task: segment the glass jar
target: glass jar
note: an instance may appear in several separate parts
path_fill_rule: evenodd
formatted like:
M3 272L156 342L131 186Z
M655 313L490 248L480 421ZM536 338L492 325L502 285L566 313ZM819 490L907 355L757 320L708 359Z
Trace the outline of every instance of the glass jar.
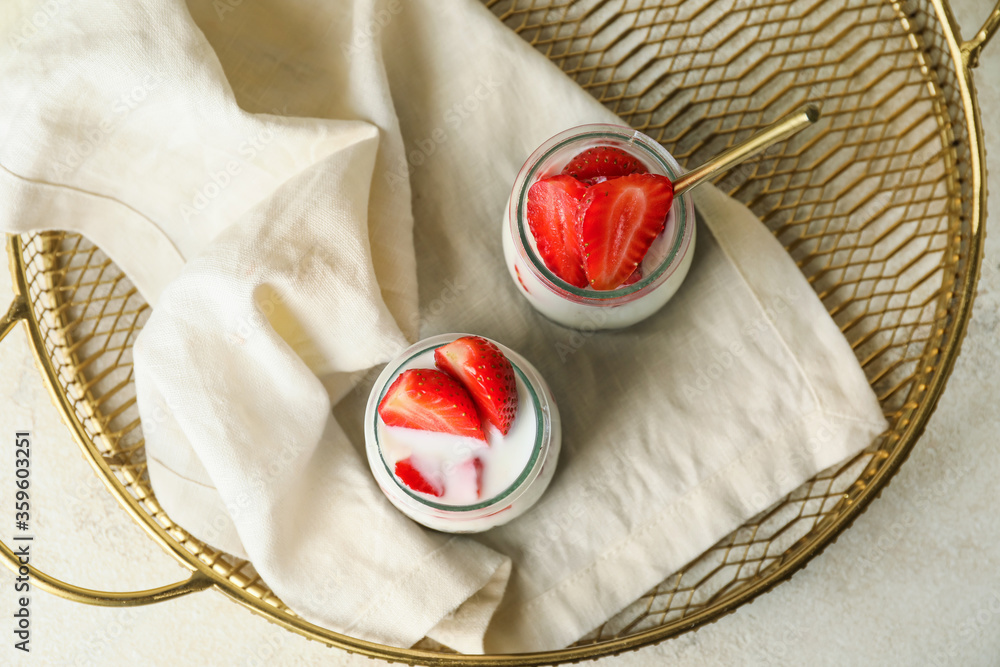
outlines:
M451 333L427 338L408 348L387 365L376 381L368 400L365 417L366 452L370 467L381 490L395 507L414 520L429 528L450 533L476 533L506 523L527 511L541 496L551 481L556 466L561 443L560 416L547 384L532 364L519 354L494 341L511 362L517 380L519 400L514 426L506 437L490 430L491 449L508 444L513 448L515 443L504 438L518 437L525 463L512 468L510 483L494 494L474 504L458 505L437 502L433 496L415 491L403 484L393 473L396 461L390 451L390 439L376 409L389 387L399 374L411 368L434 368L434 350L468 334ZM420 437L433 437L437 434L421 430ZM530 420L519 427L518 420ZM445 439L458 437L441 434Z
M508 204L502 232L506 264L517 288L539 312L555 322L571 328L595 330L627 327L652 315L674 295L686 276L694 253L695 231L694 207L689 193L674 198L664 229L651 246L642 265L643 277L633 284L606 291L575 287L559 278L547 268L538 253L526 219L527 190L538 180L559 174L572 158L588 149L600 146L609 146L621 149L640 161L650 173L666 176L675 182L682 172L679 164L660 144L649 137L628 127L606 124L592 124L572 128L552 137L532 153L516 177Z

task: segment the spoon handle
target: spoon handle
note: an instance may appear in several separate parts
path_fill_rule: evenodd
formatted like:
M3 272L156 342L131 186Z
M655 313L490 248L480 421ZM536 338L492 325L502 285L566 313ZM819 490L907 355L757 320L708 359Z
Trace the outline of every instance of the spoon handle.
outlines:
M678 196L718 173L726 171L775 144L789 137L818 120L820 113L817 105L809 104L790 114L743 142L725 151L699 167L684 174L674 182L674 195Z

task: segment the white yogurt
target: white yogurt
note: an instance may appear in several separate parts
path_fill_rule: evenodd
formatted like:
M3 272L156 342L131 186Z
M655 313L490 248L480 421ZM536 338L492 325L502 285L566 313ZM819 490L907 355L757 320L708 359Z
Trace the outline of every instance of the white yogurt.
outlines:
M366 450L370 466L381 489L394 506L423 525L446 532L479 532L507 522L523 513L539 498L551 480L561 443L561 431L558 412L546 384L533 366L517 353L497 344L514 366L518 393L518 409L510 431L504 437L494 426L483 423L488 442L460 436L385 425L377 414L377 407L388 386L405 370L417 368L434 368L434 350L465 334L446 334L424 340L405 351L384 370L373 387L366 412ZM425 479L445 491L440 497L416 491L405 486L394 474L396 462L408 458ZM477 494L477 476L473 461L477 458L483 463L482 496Z
M519 213L519 203L523 204L528 189L536 181L559 173L573 156L594 146L615 146L636 157L652 173L663 175L675 180L681 172L679 165L660 145L648 137L627 127L610 125L589 125L565 131L547 141L530 156L515 181L502 226L503 247L507 268L518 289L538 311L555 322L572 328L592 330L622 328L643 320L659 310L677 291L687 274L694 254L695 230L694 207L689 195L675 198L662 233L654 240L641 265L643 277L637 284L608 291L574 287L547 275L526 222Z

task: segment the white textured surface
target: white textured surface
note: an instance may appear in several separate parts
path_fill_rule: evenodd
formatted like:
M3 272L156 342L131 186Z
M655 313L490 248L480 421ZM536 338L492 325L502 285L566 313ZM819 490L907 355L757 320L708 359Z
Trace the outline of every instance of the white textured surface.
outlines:
M888 489L841 539L790 581L715 624L660 645L613 659L616 665L690 664L809 665L860 664L996 665L1000 659L1000 513L995 510L1000 459L995 446L1000 429L1000 350L1000 269L995 232L989 241L974 317L953 376L925 435ZM33 651L28 659L12 648L13 581L6 569L0 575L0 664L65 665L147 664L276 665L316 664L369 665L374 663L308 641L272 625L210 591L151 607L119 610L79 606L37 591L32 595ZM0 347L0 429L28 428L35 432L32 486L36 564L60 577L84 586L122 590L154 587L183 577L182 569L158 549L105 492L62 425L35 368L23 332L17 330ZM1000 156L1000 42L987 49L977 75L989 151ZM955 14L970 35L992 7L992 0L956 0ZM6 446L0 460L0 516L12 509L12 453ZM1000 211L1000 168L993 159L991 210ZM0 275L0 300L11 294L8 275Z

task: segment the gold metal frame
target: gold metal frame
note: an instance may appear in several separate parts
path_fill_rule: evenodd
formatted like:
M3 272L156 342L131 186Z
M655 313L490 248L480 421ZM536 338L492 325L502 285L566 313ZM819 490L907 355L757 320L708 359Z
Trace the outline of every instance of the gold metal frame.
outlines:
M619 653L663 640L715 620L785 580L823 550L864 511L904 461L932 414L956 359L969 319L982 258L986 213L986 171L981 122L971 72L985 43L1000 29L1000 3L974 38L963 42L946 0L909 1L889 3L914 45L920 44L918 22L932 24L937 38L918 52L923 64L949 71L952 109L964 122L949 126L947 109L936 114L944 137L963 152L962 172L947 174L954 209L941 214L957 222L942 259L942 285L930 302L938 316L934 328L922 339L919 364L929 363L913 372L913 385L895 415L891 447L868 451L878 464L865 465L848 489L826 492L810 531L765 568L759 565L752 578L735 576L733 588L722 587L700 605L685 605L680 613L649 626L650 610L604 636L604 626L583 642L562 650L519 655L460 656L425 642L412 649L389 647L342 635L303 621L275 598L249 567L198 542L162 512L144 479L144 465L128 457L141 452L141 438L116 451L106 443L139 431L137 418L112 433L108 428L113 418L135 407L127 400L109 418L90 423L104 408L93 389L96 379L83 373L92 358L79 358L81 346L53 339L73 326L70 313L74 296L60 293L61 280L71 269L60 265L60 258L85 255L99 269L97 283L111 262L99 259L96 249L83 250L82 239L58 231L8 239L8 252L17 296L0 325L0 339L23 321L37 362L54 401L95 472L131 516L191 574L179 583L145 591L113 593L85 589L60 581L29 564L32 577L39 588L73 601L106 606L133 606L153 603L213 587L264 618L311 639L370 657L416 664L532 665L562 663ZM525 19L536 7L519 12L517 0L488 0L487 5L592 92L602 84L605 92L598 95L623 115L614 92L607 93L609 82L586 82L588 68L566 63L572 54L553 52L553 31L546 32L548 14L529 26ZM119 348L126 351L146 306L142 303L128 313L134 317ZM20 564L7 546L0 543L0 559L15 572ZM119 316L137 299L133 290L122 297ZM744 545L735 537L718 548L725 548L724 564L731 550ZM866 354L867 336L854 342L859 358ZM957 170L955 158L942 149L940 159ZM874 386L890 370L869 371ZM814 283L821 296L830 293L818 277ZM551 8L565 16L572 1ZM789 226L778 220L775 231L780 236ZM652 120L634 122L648 133ZM712 138L697 141L695 147L707 147ZM735 130L726 139L730 146L736 142ZM740 566L749 561L750 541ZM650 606L660 591L647 595ZM758 172L746 172L743 178L751 180ZM704 579L689 589L692 597ZM753 524L755 533L767 516ZM128 386L130 375L118 384ZM666 607L670 610L676 586Z

